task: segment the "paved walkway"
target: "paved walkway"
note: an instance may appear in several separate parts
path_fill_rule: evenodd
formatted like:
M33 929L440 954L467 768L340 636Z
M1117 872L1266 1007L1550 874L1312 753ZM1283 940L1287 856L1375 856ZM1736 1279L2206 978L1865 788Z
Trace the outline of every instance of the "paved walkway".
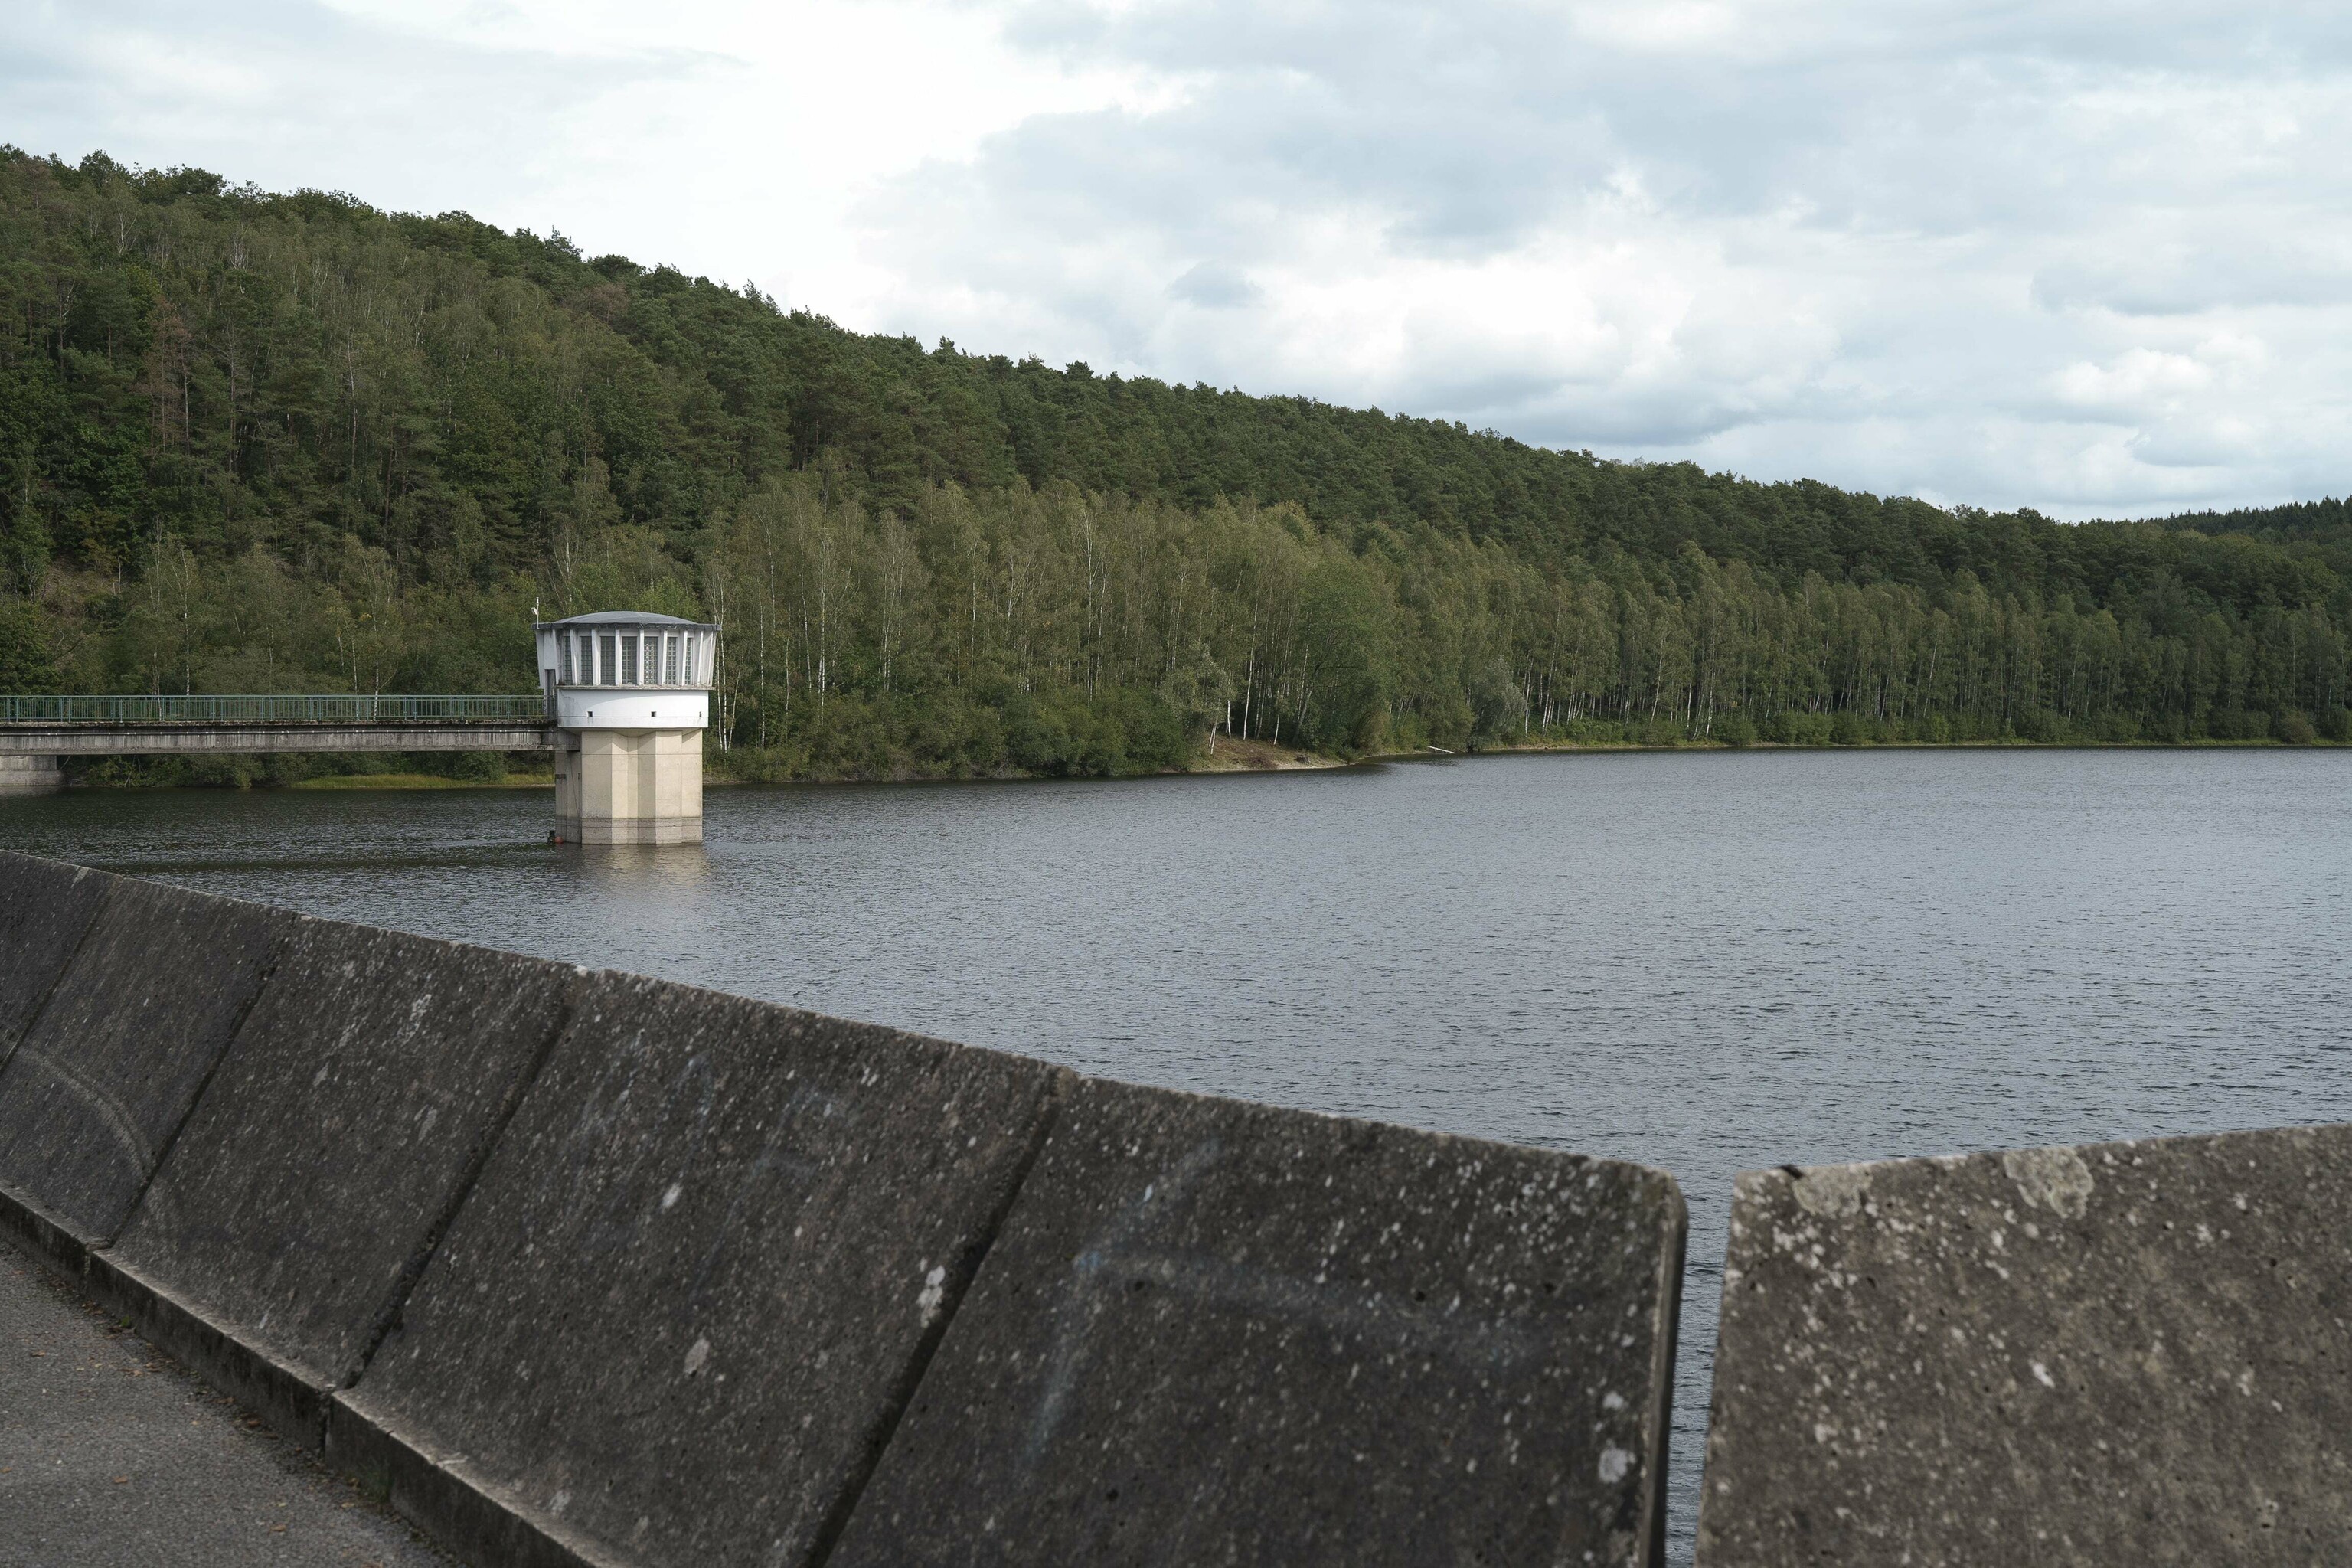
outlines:
M185 1568L189 1565L375 1565L379 1568L455 1568L401 1522L129 1332L117 1331L76 1292L5 1244L0 1244L0 1568Z

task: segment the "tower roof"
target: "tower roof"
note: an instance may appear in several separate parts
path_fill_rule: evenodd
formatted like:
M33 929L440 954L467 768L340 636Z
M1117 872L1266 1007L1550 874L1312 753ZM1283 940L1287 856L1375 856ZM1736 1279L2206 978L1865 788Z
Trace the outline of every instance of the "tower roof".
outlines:
M616 610L589 613L555 621L538 623L541 629L570 626L593 626L632 625L689 627L697 629L718 630L716 625L694 622L681 617L656 613Z

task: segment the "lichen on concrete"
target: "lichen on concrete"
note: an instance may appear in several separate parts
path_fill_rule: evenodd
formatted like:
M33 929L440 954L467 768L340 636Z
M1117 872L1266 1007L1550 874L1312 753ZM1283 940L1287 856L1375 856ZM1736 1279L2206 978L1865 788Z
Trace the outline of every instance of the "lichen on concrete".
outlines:
M48 996L98 912L115 879L90 869L11 852L0 852L0 1067L6 1060Z
M2352 1563L2352 1128L2334 1126L1745 1174L1736 1191L1699 1528L1699 1568L1896 1563L1929 1568L2020 1563L2154 1565Z
M287 950L107 1260L111 1267L167 1289L192 1311L284 1370L284 1378L255 1379L249 1357L212 1357L203 1336L177 1335L167 1320L154 1326L172 1350L270 1415L283 1432L315 1445L325 1394L354 1379L562 1021L563 1000L582 979L569 965L337 922L306 920L296 928Z
M0 1073L0 1181L86 1246L110 1244L147 1184L257 993L297 916L152 882L116 878L105 903Z
M847 1530L832 1568L901 1568L985 1562L1139 1564L1597 1563L1642 1568L1662 1550L1660 1502L1684 1213L1673 1179L1650 1168L1090 1080L1064 1112Z
M329 1456L392 1468L395 1504L448 1527L461 1553L508 1562L520 1538L497 1534L503 1515L594 1559L677 1566L811 1563L848 1506L1036 1146L1060 1072L1043 1064L635 977L602 974L574 1002L572 1018L365 1373L329 1416Z

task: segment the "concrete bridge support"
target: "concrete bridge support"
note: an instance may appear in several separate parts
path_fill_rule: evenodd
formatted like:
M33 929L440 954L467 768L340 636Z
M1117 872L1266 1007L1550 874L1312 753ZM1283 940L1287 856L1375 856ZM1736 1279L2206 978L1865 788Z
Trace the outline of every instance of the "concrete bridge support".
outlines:
M702 732L698 729L637 731L594 730L560 731L555 755L557 832L565 842L584 844L699 844L702 840Z
M63 776L58 756L0 753L0 796L54 793L63 787Z

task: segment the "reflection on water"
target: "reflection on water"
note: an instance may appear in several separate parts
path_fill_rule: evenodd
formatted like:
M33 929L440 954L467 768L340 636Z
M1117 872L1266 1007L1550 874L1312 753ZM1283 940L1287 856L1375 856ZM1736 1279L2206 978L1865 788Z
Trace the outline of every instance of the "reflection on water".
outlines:
M1686 1561L1730 1176L1755 1166L2352 1118L2352 1041L2345 1021L2352 915L2352 752L1718 752L1497 759L1350 771L1099 783L711 790L705 847L550 847L545 792L86 794L0 804L0 844L363 921L666 976L1056 1059L1087 1071L1658 1163L1682 1179L1694 1214L1673 1484L1677 1554Z

